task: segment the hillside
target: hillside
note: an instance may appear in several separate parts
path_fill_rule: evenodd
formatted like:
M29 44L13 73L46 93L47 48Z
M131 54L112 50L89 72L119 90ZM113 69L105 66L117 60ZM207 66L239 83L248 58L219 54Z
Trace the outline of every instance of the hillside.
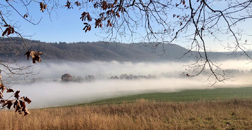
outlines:
M194 57L192 55L191 57L187 56L182 59L178 59L188 50L180 46L172 44L166 44L162 47L161 45L156 48L146 43L130 44L116 43L94 42L86 42L70 43L68 44L63 42L59 43L48 43L25 39L28 48L33 48L30 50L34 50L43 52L42 60L58 60L81 61L91 61L95 60L104 61L109 61L113 60L122 61L178 61L184 61L190 60ZM25 47L23 46L22 39L18 38L12 38L10 39L4 38L0 40L0 58L3 60L26 60L24 54L26 51ZM224 53L209 53L209 56L213 58L218 59L228 58ZM233 55L228 57L233 59ZM192 52L194 56L195 52Z

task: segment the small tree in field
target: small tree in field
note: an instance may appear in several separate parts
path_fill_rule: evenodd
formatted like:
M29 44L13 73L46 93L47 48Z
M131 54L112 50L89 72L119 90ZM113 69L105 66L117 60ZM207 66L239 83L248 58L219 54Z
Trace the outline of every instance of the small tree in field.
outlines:
M186 74L187 77L197 76L207 69L211 71L210 75L220 82L226 79L224 71L209 58L208 53L208 48L212 44L205 39L211 39L217 41L221 41L219 35L224 35L229 38L232 44L226 44L225 48L227 48L233 53L241 50L251 61L251 57L247 52L249 39L244 39L242 36L243 32L246 28L239 27L245 21L252 19L251 9L252 9L251 0L181 0L7 0L0 2L0 27L3 37L10 37L15 34L22 38L22 35L16 31L16 27L9 24L7 17L12 14L8 14L8 10L12 10L29 23L33 25L37 25L41 22L40 18L37 23L32 22L32 17L29 13L29 8L36 8L42 12L50 15L52 11L56 11L61 8L70 9L78 9L84 11L80 14L80 19L83 23L83 30L86 34L94 29L100 29L102 28L107 30L107 39L112 41L122 36L129 35L132 39L137 36L143 40L150 42L149 46L154 49L167 43L170 44L175 43L179 40L184 39L183 41L189 42L190 46L189 51L182 56L193 54L195 58L195 64L193 64L193 70L190 74ZM0 63L5 70L4 72L10 74L21 74L19 70L25 70L27 67L19 67L15 68L10 66L7 61L0 60ZM32 57L34 63L41 62L40 56L43 52L37 52L28 48L23 39L23 43L27 51L25 54L27 58ZM6 99L1 101L3 107L14 101L10 101ZM139 34L136 30L137 28L141 28L145 30L145 34ZM17 96L15 102L19 100L19 96ZM17 4L21 8L15 8ZM2 87L2 92L4 92L4 87ZM164 54L165 52L165 48L163 48ZM19 102L15 104L23 104Z

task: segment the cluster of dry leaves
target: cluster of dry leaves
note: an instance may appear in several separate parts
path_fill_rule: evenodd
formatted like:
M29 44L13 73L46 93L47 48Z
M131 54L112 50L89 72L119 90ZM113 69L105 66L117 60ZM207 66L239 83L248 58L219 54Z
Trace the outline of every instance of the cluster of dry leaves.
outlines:
M28 56L27 57L27 60L29 60L30 55L32 59L34 64L37 62L35 61L40 62L41 62L41 58L40 55L44 54L41 52L32 51L28 50L24 55Z
M17 112L20 114L24 113L25 116L29 114L29 113L26 106L25 102L29 103L27 104L31 103L31 100L27 97L20 97L19 92L20 94L20 90L17 90L16 93L13 89L9 88L9 89L5 87L2 81L1 76L0 77L0 104L3 110L3 108L6 108L11 109L12 105L16 112ZM32 63L41 62L40 54L41 55L44 53L40 52L32 51L28 50L25 54L27 57L27 59L28 61L30 56L34 62ZM11 34L16 33L20 35L21 36L18 32L15 32L14 28L5 21L3 17L2 19L5 24L4 27L6 27L5 31L3 31L2 36L8 36ZM40 2L40 11L44 12L44 11L47 7L47 5L42 2ZM4 99L4 95L3 94L4 92L8 93L12 93L14 94L10 97L6 99ZM29 17L28 16L28 14L26 14L22 17L25 18ZM16 98L14 99L9 99L14 96ZM81 5L79 4L81 3L76 3L77 6Z
M94 8L103 10L103 12L99 14L99 18L95 19L95 28L102 28L103 26L103 22L105 22L107 23L107 27L112 27L113 24L112 23L111 19L114 17L120 18L120 12L122 13L126 11L124 7L123 7L118 4L117 6L118 0L114 0L113 2L109 3L105 0L98 2L96 2L93 4ZM92 18L89 12L83 12L81 15L80 19L83 21L86 21L91 22L92 20ZM83 29L86 32L91 30L91 24L90 24L86 22L83 24L85 25ZM68 0L66 3L65 7L69 8L67 9L71 9L73 8L71 2ZM74 2L74 3L77 7L82 5L81 4L79 1L78 1ZM93 0L89 0L89 2L93 2Z
M7 35L7 36L14 33L15 32L14 28L10 25L5 25L3 26L7 28L5 30L2 34L2 36Z
M37 62L41 62L40 54L41 55L44 53L40 52L32 51L28 50L25 54L27 56L27 60L29 60L30 55L31 56L33 60L33 63L36 63L37 60ZM15 33L14 28L10 25L6 25L8 24L5 25L3 26L7 28L5 30L2 34L2 36L7 35L7 36L11 34Z
M24 97L20 97L20 90L17 90L16 93L13 89L9 88L6 88L2 81L1 76L0 77L0 104L3 110L5 108L11 109L12 107L16 110L14 111L20 113L18 114L23 114L24 112L24 116L28 115L29 113L26 106L26 101L29 105L31 102L31 101L28 97L22 96ZM27 51L26 53L27 57L28 60L30 55L33 59L33 63L35 63L35 61L41 62L40 56L38 56L42 54L42 52L31 51ZM10 97L6 99L4 99L4 92L8 93L12 93L14 94ZM16 99L11 99L9 98L13 97Z
M69 8L67 9L72 9L74 7L71 6L71 2L68 0L66 3L65 7ZM81 3L77 1L74 3L76 6L81 6Z
M40 2L40 11L44 12L44 11L47 7L47 5L42 2Z
M126 11L125 8L118 4L118 6L116 6L118 2L118 0L114 0L114 2L109 3L105 0L99 2L95 2L93 5L96 9L100 8L105 12L100 13L99 15L100 17L96 19L95 20L95 28L100 27L101 29L103 25L103 21L106 21L107 23L107 27L112 27L112 23L111 21L112 17L120 17L120 12L122 13ZM87 20L88 22L92 21L92 17L90 16L89 12L83 12L81 15L80 19L83 21L85 21ZM83 29L86 32L91 30L91 26L89 23L85 22L84 25L85 25ZM47 7L47 5L42 2L40 2L40 11L44 12L44 11ZM65 7L67 7L69 9L73 9L72 2L71 2L68 0L67 1ZM79 1L75 1L74 4L75 5L78 7L82 5L81 4ZM26 15L25 13L24 18L28 17L27 13ZM89 2L93 2L93 0L89 0Z
M31 100L27 97L20 97L20 90L17 90L15 93L13 89L9 88L7 89L1 81L0 90L0 104L2 105L2 109L3 108L7 107L5 108L11 109L12 105L15 110L15 112L19 112L17 113L22 114L24 113L24 117L25 116L29 114L29 110L28 112L25 102L29 103L27 104L31 103ZM6 90L6 93L13 93L13 95L9 98L7 99L3 99L3 94ZM11 97L13 97L14 95L15 99L10 100Z

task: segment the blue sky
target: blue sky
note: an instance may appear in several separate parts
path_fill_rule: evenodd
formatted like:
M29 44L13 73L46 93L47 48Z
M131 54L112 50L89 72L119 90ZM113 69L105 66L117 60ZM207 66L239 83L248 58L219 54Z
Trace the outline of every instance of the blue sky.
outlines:
M22 33L22 35L29 39L45 41L46 42L72 42L85 41L83 42L90 41L97 41L98 39L99 38L95 35L101 31L102 30L95 29L91 29L93 30L87 33L86 33L82 30L84 26L83 22L80 19L81 13L84 11L77 8L73 9L61 8L56 9L52 12L50 16L47 12L42 13L40 10L39 5L38 3L33 3L33 4L29 6L29 15L28 20L31 16L33 20L36 24L42 17L42 19L38 25L33 25L17 15L17 13L13 11L13 16L11 17L13 21L17 21L19 22L14 24L18 26L19 26L18 31ZM22 6L17 6L16 5L17 9L22 10L22 14L25 14L26 12Z
M14 25L19 28L16 31L20 32L25 38L33 40L38 40L46 42L65 42L69 43L78 42L85 42L100 41L109 40L105 38L107 34L105 29L98 28L94 28L92 25L92 30L87 32L83 31L85 21L81 21L80 17L81 17L82 12L91 12L95 11L91 2L89 6L85 6L80 9L76 6L72 9L68 9L63 6L53 10L50 15L46 10L44 13L40 11L39 3L33 1L28 7L29 15L27 19L32 19L33 22L36 23L40 20L39 25L34 25L28 22L21 17L13 10L11 11L11 15L7 17L10 19L9 22L12 25ZM25 7L18 4L13 3L16 8L21 14L25 14L27 11ZM123 37L118 36L117 42L129 43L128 39ZM65 5L66 0L63 0L59 2L61 5ZM146 33L141 29L136 30L142 34ZM97 17L98 13L93 16L92 14L93 18ZM40 22L41 17L42 19ZM139 39L141 38L136 38Z
M81 13L84 11L93 11L93 7L85 7L79 10L78 7L74 6L74 9L68 9L65 7L60 7L53 10L50 16L47 12L42 13L39 7L39 3L33 2L28 7L29 11L29 15L28 19L32 18L35 23L39 21L41 17L42 18L41 22L37 25L33 25L28 22L19 16L16 12L12 10L12 14L8 17L11 25L18 26L18 31L26 38L34 40L38 40L46 42L65 42L69 43L76 42L83 42L102 41L105 40L99 36L106 36L106 32L99 28L98 29L93 27L92 30L86 33L82 30L84 26L83 21L80 20ZM217 35L222 39L222 43L219 42L210 38L206 37L207 42L209 43L207 47L213 51L223 50L224 49L222 45L233 42L233 39L228 37L222 37L221 32ZM247 33L242 36L243 39L252 39L248 35L252 29L251 26L251 21L247 21L239 25L239 27L246 29ZM190 43L182 38L173 42L184 47L190 47ZM19 10L21 14L25 14L27 12L25 7L18 4L14 4L17 10ZM122 38L118 37L118 41L127 43L127 38ZM221 8L222 4L218 3L211 4L217 8ZM142 27L137 30L140 34L144 34ZM66 0L60 0L60 4L63 5L65 4ZM181 13L180 11L175 13Z

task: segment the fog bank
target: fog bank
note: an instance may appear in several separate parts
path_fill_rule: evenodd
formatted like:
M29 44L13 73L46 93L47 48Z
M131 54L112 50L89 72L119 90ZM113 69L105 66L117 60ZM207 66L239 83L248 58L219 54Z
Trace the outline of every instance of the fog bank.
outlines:
M29 97L33 102L27 106L30 108L34 108L51 107L68 105L92 102L92 101L109 98L137 94L152 92L174 92L191 89L200 89L224 87L240 87L252 85L251 79L251 75L242 75L236 76L232 80L228 80L211 87L207 81L207 76L189 77L181 77L179 73L185 70L185 65L190 63L177 63L173 62L157 63L144 63L118 62L114 61L112 62L101 62L79 63L74 62L56 63L43 63L35 65L34 70L40 73L39 74L30 76L26 79L32 78L53 79L59 79L63 74L68 73L75 76L93 75L98 78L93 82L80 82L82 83L70 82L66 83L62 82L42 82L13 84L8 86L16 90L21 90L20 95ZM121 74L149 75L147 74L157 75L157 79L120 80L111 80L107 78L114 75L119 75ZM221 64L223 68L233 69L237 68L243 70L251 70L251 64L247 64L249 61L243 61L239 62L235 61L228 61ZM169 77L162 77L163 73L169 74Z

